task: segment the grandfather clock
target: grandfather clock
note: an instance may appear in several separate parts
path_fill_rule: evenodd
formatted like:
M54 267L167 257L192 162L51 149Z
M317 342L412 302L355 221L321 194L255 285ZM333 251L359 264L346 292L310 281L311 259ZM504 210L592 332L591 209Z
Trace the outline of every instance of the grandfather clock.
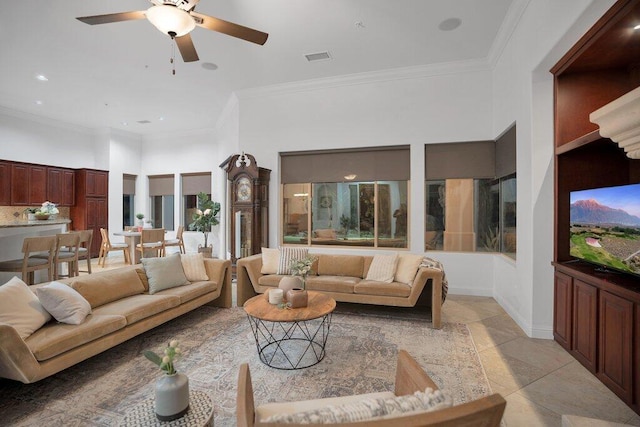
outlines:
M234 266L238 258L246 257L261 252L261 247L267 247L269 242L268 217L268 190L271 170L258 167L254 157L249 154L242 153L231 156L220 165L226 172L229 183L230 195L230 209L229 214L230 222L231 259Z

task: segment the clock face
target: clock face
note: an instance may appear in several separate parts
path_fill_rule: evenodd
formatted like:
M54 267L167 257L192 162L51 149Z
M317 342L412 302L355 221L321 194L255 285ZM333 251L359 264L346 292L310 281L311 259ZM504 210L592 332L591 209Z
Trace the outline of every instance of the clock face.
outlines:
M251 201L251 195L252 189L251 182L247 177L243 177L238 180L236 191L236 196L238 201Z

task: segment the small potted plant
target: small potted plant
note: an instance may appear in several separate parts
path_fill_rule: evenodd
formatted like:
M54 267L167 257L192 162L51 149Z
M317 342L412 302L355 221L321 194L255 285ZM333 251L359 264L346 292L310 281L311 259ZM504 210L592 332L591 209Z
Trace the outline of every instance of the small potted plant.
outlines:
M52 215L55 219L55 217L59 212L59 211L55 204L46 200L36 211L35 214L36 219L40 220L44 220L49 219Z
M162 356L150 350L144 351L144 356L158 366L165 374L156 381L155 388L155 412L158 419L162 421L170 421L181 417L187 412L189 405L189 381L186 375L176 371L174 362L181 356L178 340L171 340L165 349Z
M22 212L27 215L27 220L36 220L36 219L35 215L38 209L39 208L30 207L28 208L27 208Z
M138 231L143 227L144 223L144 220L143 222L145 215L141 213L138 213L135 215L138 221L137 222L139 230Z
M204 247L199 246L199 252L203 253L205 257L211 257L212 247L208 247L208 235L211 231L212 227L219 224L218 215L220 208L220 204L209 199L208 195L202 192L197 195L198 203L198 208L193 216L193 222L189 224L189 230L202 232L204 235Z

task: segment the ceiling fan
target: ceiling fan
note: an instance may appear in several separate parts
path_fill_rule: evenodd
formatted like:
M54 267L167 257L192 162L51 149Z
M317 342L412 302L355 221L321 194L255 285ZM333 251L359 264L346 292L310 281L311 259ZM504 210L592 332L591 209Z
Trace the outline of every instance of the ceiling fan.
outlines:
M153 5L145 11L136 11L90 16L75 18L87 24L94 25L132 20L147 19L160 31L175 40L184 61L191 62L199 60L195 47L189 33L197 26L262 45L267 41L268 34L254 29L206 15L194 12L195 7L200 0L149 0Z

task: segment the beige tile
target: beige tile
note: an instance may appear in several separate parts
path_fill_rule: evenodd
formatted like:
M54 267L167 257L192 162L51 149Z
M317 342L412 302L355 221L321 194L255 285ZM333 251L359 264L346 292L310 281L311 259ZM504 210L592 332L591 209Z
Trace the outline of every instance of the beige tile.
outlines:
M539 405L559 414L571 414L591 418L595 418L622 423L628 420L634 415L633 411L602 383L576 361L566 365L549 375L519 390L517 394L535 402Z
M518 360L528 365L534 366L542 370L544 374L550 373L567 364L576 360L553 340L535 339L520 337L498 346L498 351L505 356Z
M501 394L508 395L545 376L548 372L529 364L503 354L498 347L493 347L479 352L480 358L488 378L491 382L499 385Z
M495 315L500 313L495 307L491 307L487 303L483 308L482 304L475 306L471 304L461 303L454 300L447 300L442 307L442 318L444 321L453 322L469 323L495 316Z
M505 413L503 417L503 422L506 427L519 427L523 426L532 427L556 427L561 425L561 415L542 407L518 394L513 394L506 397L507 404L505 409Z
M525 336L524 332L516 324L507 314L495 316L475 322L469 323L468 327L471 332L478 351L480 351L503 344L516 338Z
M640 415L634 413L632 417L625 421L625 423L634 426L640 426Z

